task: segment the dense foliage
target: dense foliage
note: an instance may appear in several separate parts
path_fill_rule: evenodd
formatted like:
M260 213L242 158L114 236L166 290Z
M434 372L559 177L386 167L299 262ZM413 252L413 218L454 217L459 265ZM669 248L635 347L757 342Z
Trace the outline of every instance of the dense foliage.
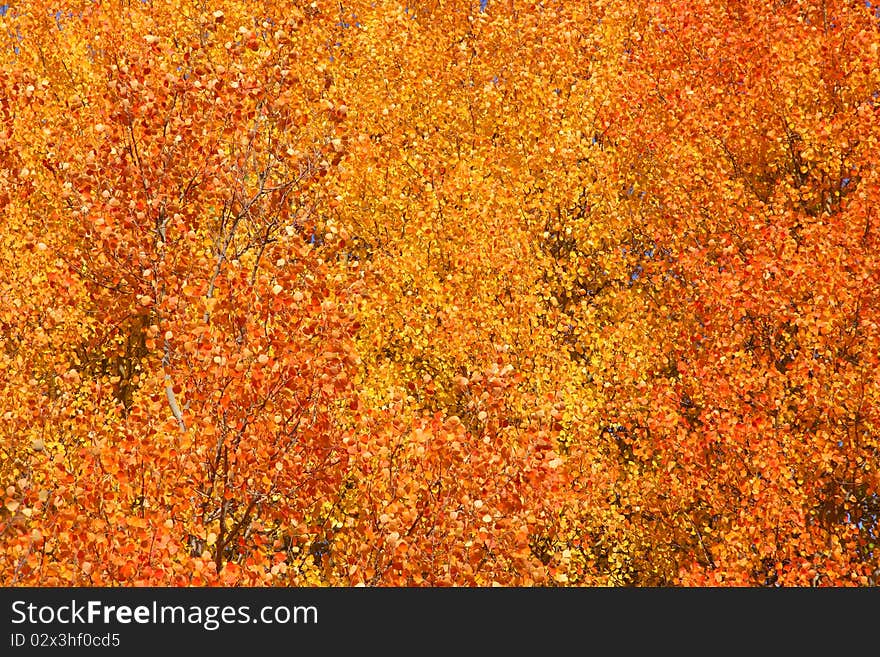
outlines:
M871 3L828 0L732 1L478 0L213 2L28 0L11 4L0 21L0 480L0 571L5 585L662 585L880 585L880 454L880 19Z

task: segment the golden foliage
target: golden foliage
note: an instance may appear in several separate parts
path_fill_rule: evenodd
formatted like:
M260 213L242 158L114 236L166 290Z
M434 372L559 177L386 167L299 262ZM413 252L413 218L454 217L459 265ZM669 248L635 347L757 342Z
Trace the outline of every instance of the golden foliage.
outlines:
M880 367L877 156L880 112L877 17L862 3L537 3L394 3L355 1L344 3L149 3L31 2L0 17L6 67L0 74L0 482L0 564L6 585L687 585L875 585L878 581Z

